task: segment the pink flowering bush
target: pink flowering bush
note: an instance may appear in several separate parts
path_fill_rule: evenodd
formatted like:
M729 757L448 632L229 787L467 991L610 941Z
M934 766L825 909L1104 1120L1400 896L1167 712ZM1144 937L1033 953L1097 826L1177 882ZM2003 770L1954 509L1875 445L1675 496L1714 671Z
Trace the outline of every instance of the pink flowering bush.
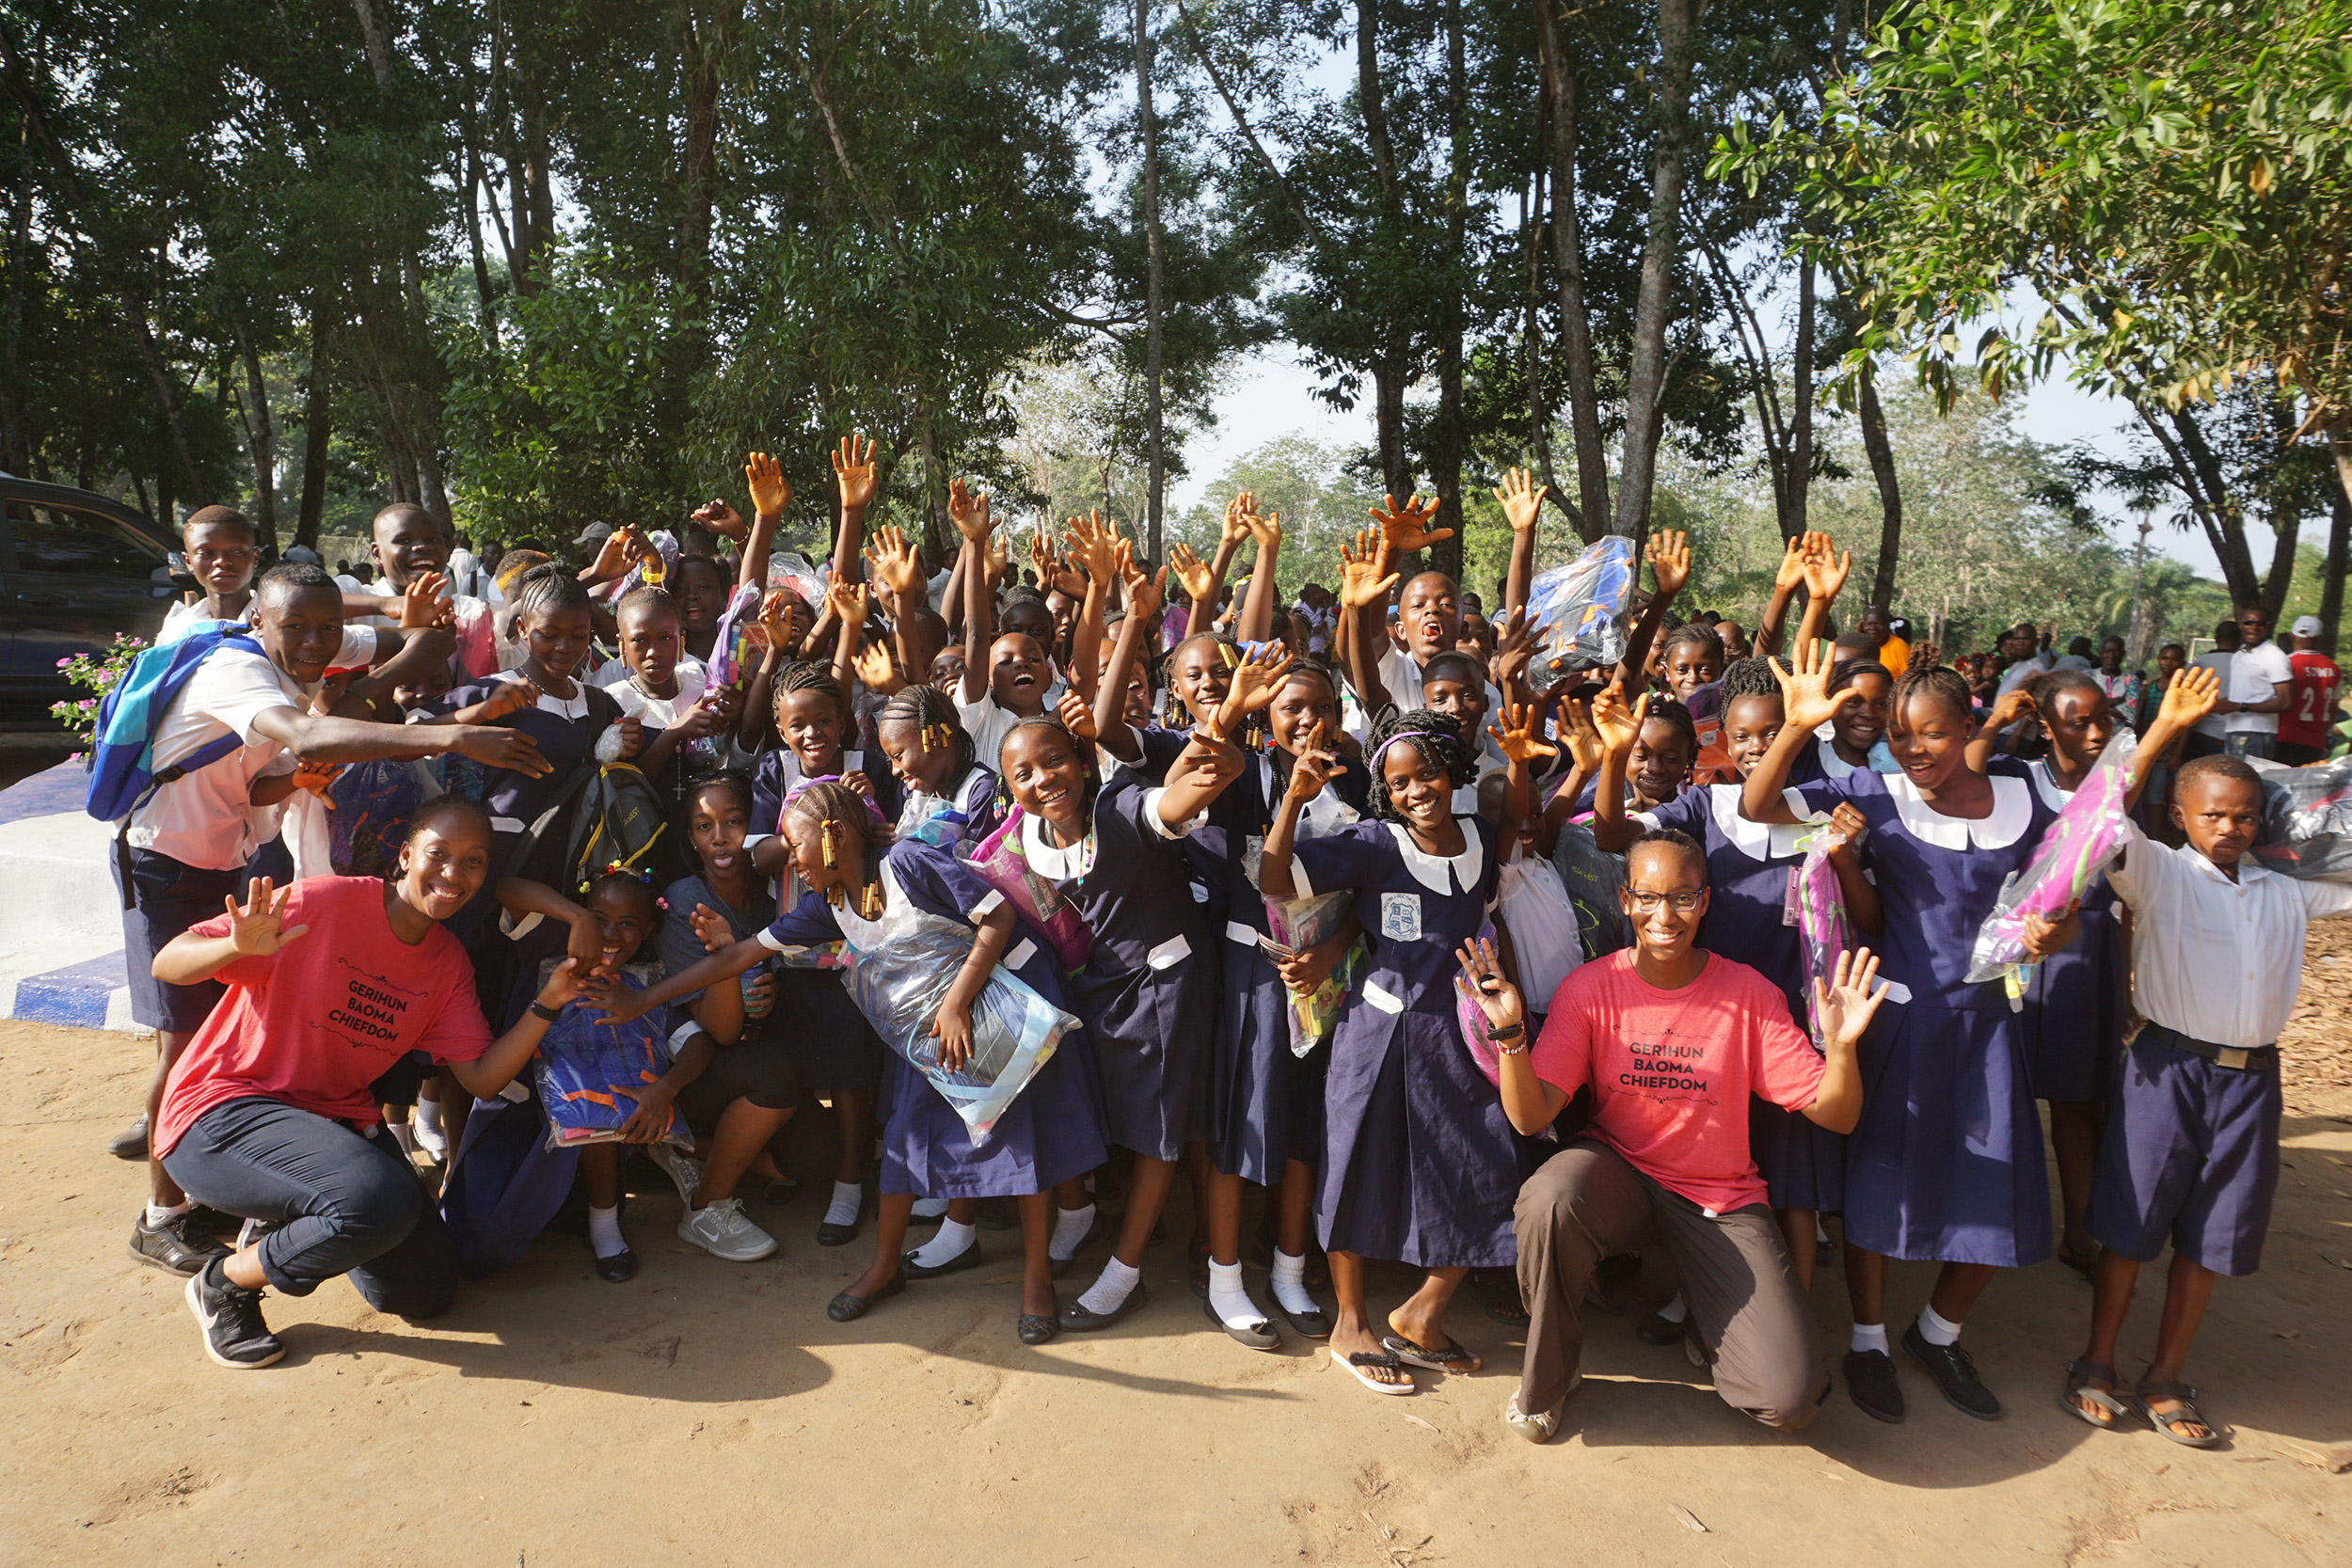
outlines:
M145 640L127 633L118 633L112 645L96 657L78 654L56 662L71 685L93 693L87 698L72 699L53 704L50 710L86 750L93 746L99 702L111 690L137 655L149 646Z

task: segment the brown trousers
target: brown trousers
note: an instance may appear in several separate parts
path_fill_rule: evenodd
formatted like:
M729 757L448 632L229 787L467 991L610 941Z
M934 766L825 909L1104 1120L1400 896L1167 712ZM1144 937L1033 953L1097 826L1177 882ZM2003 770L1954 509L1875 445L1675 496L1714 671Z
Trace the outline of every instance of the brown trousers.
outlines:
M1809 1299L1800 1287L1772 1211L1761 1203L1717 1215L1658 1184L1603 1144L1581 1138L1550 1158L1522 1186L1516 1208L1519 1282L1530 1319L1518 1407L1534 1413L1552 1409L1565 1397L1579 1366L1584 1336L1579 1308L1598 1262L1661 1238L1679 1271L1692 1330L1711 1362L1716 1389L1725 1402L1775 1430L1799 1431L1814 1418L1830 1389Z

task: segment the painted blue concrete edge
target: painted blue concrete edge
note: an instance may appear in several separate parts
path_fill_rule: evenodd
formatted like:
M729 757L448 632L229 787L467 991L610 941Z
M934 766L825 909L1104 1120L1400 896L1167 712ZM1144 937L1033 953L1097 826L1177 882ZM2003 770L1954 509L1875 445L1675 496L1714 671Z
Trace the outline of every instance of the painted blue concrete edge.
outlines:
M90 1028L105 1027L111 993L127 988L124 951L119 951L74 965L17 980L9 1016L22 1021Z

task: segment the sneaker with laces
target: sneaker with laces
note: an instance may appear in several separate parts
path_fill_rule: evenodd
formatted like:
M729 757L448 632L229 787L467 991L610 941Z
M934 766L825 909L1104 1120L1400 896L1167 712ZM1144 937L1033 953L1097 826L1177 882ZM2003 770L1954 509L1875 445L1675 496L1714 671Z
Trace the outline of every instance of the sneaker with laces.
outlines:
M167 1219L163 1225L150 1227L143 1211L135 1221L129 1247L132 1256L140 1261L183 1276L197 1275L215 1258L227 1256L230 1249L208 1232L193 1210Z
M690 1209L681 1218L676 1231L679 1237L724 1260L745 1262L762 1259L778 1250L777 1240L749 1219L743 1211L740 1200L732 1196L714 1200L699 1210Z
M1927 1341L1915 1322L1906 1331L1900 1342L1908 1354L1931 1373L1949 1404L1980 1420L1997 1420L2001 1407L1996 1396L1979 1381L1971 1353L1958 1345L1936 1345Z
M190 1277L183 1293L202 1333L206 1354L216 1365L232 1370L252 1370L272 1365L283 1357L286 1347L269 1331L261 1310L262 1291L235 1286L220 1274L217 1262Z
M679 1193L682 1203L691 1213L702 1173L701 1164L666 1140L647 1146L647 1156L667 1174Z

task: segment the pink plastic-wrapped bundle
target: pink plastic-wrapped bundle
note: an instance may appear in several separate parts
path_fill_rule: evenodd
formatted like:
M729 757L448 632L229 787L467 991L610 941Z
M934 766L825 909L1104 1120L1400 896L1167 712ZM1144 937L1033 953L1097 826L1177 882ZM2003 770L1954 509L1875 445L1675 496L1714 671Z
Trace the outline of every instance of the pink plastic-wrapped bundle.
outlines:
M1342 927L1356 898L1351 889L1297 900L1263 899L1270 934L1260 939L1260 945L1272 958L1286 958L1328 938ZM1353 944L1331 974L1310 992L1288 991L1293 1055L1304 1058L1330 1029L1349 990L1360 974L1365 949L1360 942Z
M1851 945L1850 922L1840 885L1828 856L1831 833L1825 826L1799 840L1805 856L1792 871L1790 895L1803 945L1808 1029L1817 1050L1825 1048L1812 984L1813 980L1834 981L1838 958Z
M761 595L756 588L747 585L736 589L716 628L707 681L711 689L732 687L750 677L756 671L765 650L765 639L759 630L758 610Z
M1005 821L965 858L971 868L1012 904L1017 913L1050 941L1066 971L1083 967L1091 952L1092 933L1056 885L1029 866L1021 844L1025 815L1017 806L1009 808Z
M2025 919L2029 914L2052 920L2086 893L2128 841L2128 820L2125 800L2137 742L2131 730L2117 729L2084 780L2045 832L2024 868L2007 879L1975 942L1968 982L2008 979L2014 1003L2021 990L2019 973L2034 963L2025 945Z

